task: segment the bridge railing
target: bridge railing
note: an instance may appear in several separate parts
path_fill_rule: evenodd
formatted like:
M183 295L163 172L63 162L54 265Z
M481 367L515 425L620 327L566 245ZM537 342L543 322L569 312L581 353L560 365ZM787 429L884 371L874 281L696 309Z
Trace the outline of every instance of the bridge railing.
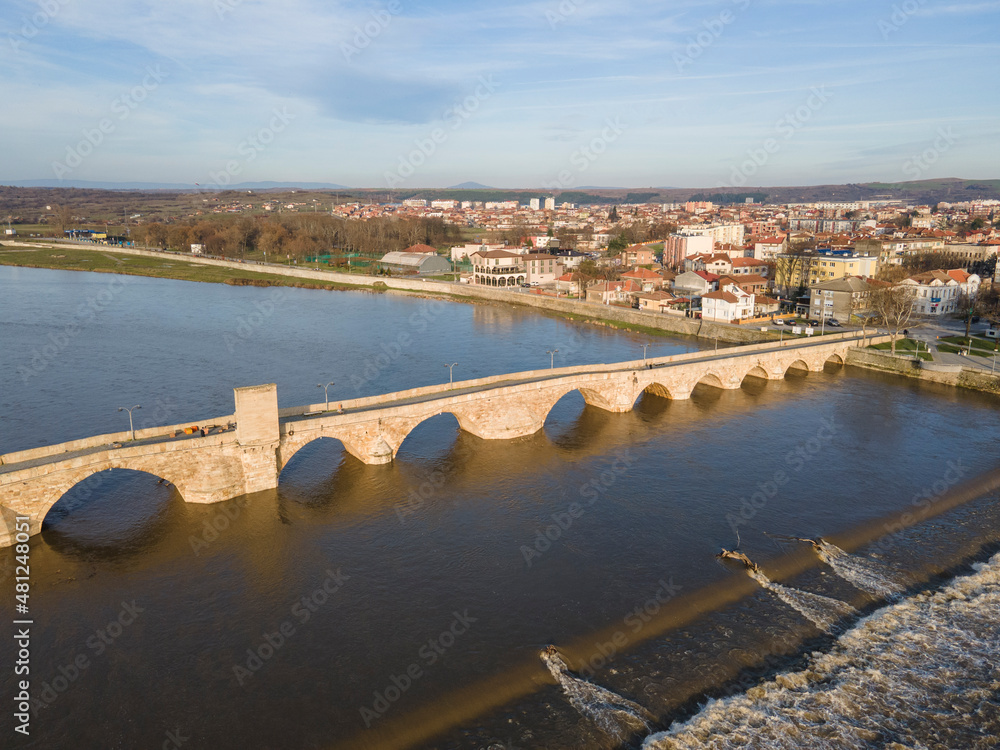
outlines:
M131 441L132 435L131 431L100 435L62 443L14 452L0 455L0 465L7 465L54 456L64 453L94 448L117 442L126 443ZM181 432L187 427L195 425L227 424L234 421L234 414L196 422L191 421L178 425L153 427L135 430L135 437L137 441L151 438L166 437L173 432Z
M808 339L792 338L780 343L775 341L731 347L716 352L703 350L646 359L603 364L550 368L491 376L476 379L439 384L374 396L330 401L330 411L363 409L389 403L438 394L445 395L452 391L482 388L491 385L499 385L509 381L547 379L582 374L612 372L628 369L645 369L648 365L656 366L681 363L710 356L743 356L757 352L791 348L804 348L863 338L855 330ZM279 409L279 418L295 417L314 412L325 412L328 408L325 403L313 404ZM868 340L878 339L869 334Z

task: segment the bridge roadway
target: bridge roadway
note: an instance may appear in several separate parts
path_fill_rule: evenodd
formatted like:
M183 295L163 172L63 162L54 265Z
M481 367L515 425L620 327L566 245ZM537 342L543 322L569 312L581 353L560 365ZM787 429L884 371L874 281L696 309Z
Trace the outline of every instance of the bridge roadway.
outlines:
M236 414L206 421L210 424L236 423L236 429L210 434L168 436L182 425L138 431L134 442L128 433L102 436L0 456L0 510L10 529L12 514L29 514L36 534L48 510L68 490L91 474L114 468L142 470L172 482L187 502L210 503L276 487L279 473L301 447L321 437L339 438L348 452L368 464L389 463L407 435L422 422L441 413L453 413L462 429L484 439L510 439L537 433L556 401L577 389L589 405L615 412L629 411L644 391L672 399L687 398L697 384L728 389L739 388L746 376L781 379L790 368L819 372L828 361L843 363L849 349L865 343L877 343L889 337L871 337L865 342L853 332L808 339L734 347L712 353L698 352L627 362L532 371L431 386L371 397L320 404L278 410L275 385L235 388ZM0 526L0 546L10 542Z

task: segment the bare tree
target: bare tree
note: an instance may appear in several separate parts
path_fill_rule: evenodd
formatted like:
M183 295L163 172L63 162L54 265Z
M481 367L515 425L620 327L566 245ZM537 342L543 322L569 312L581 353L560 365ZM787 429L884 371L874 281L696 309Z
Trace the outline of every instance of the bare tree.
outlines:
M875 287L869 295L869 303L878 320L887 327L891 336L891 354L895 354L896 340L900 331L906 328L912 316L914 292L912 286L900 284L886 284Z
M981 314L979 295L979 290L977 286L974 292L967 291L962 293L959 297L956 303L956 311L965 323L965 334L967 338L970 336L972 320Z

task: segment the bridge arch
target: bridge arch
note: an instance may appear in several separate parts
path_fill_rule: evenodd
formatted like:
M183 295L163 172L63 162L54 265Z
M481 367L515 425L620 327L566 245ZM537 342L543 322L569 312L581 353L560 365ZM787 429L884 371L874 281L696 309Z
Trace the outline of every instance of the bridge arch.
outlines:
M835 352L830 355L826 360L824 364L827 364L837 366L842 366L845 364L845 360L843 356Z
M771 378L770 374L760 365L756 365L748 371L744 376L744 382L747 378L765 380L770 380Z
M419 441L424 440L424 433L443 430L447 431L447 425L451 426L453 434L449 444L453 445L460 431L470 432L463 428L458 415L449 410L443 410L425 416L409 428L397 446L393 450L394 458L406 446L408 451L414 449ZM432 443L439 435L430 438Z
M809 372L810 368L807 362L802 359L796 359L784 367L786 377L790 371L795 371L799 374L804 374Z
M702 375L695 384L695 387L700 386L706 386L718 389L726 389L724 382L720 376L714 372L710 371Z
M150 525L163 516L170 497L182 493L175 484L151 471L115 466L108 461L99 465L84 467L61 478L47 487L47 491L35 500L31 525L69 535L63 538L73 546L101 546L129 544L136 545L147 539ZM88 512L102 515L100 540L86 540L85 523L83 538L75 538L73 520L88 516ZM136 492L149 492L151 497L136 497ZM113 505L110 511L102 501L109 499ZM108 542L107 535L115 538Z

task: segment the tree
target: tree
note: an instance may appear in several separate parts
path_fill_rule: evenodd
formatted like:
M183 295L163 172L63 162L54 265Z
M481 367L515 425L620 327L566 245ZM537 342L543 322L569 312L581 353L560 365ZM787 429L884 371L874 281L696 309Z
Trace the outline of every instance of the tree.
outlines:
M971 326L973 318L980 315L979 292L978 286L974 292L967 291L962 293L959 297L956 303L956 311L961 319L965 322L965 335L969 338L971 331Z
M912 316L914 289L911 285L886 283L876 286L869 295L869 303L879 322L885 325L891 334L891 353L895 355L895 344L900 331L906 328Z
M624 233L621 233L609 241L608 248L608 252L619 252L625 249L630 245Z
M55 222L59 229L60 236L64 235L66 230L73 224L73 217L72 208L64 204L60 204L55 207Z

